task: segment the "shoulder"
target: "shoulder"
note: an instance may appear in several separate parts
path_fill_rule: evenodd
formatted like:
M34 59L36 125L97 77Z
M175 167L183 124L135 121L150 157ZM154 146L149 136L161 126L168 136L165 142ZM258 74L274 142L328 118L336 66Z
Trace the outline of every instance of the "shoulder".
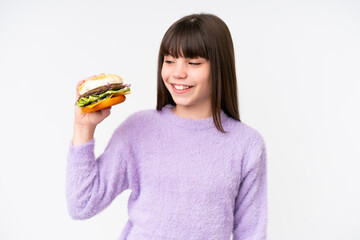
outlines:
M254 127L250 125L243 122L238 121L231 118L229 118L226 123L226 128L232 136L240 140L244 143L244 145L251 148L252 146L257 145L265 145L264 139L261 133Z
M245 123L231 119L231 125L230 132L232 133L234 141L238 141L239 145L239 151L241 151L243 156L241 162L242 168L245 173L251 169L262 164L266 161L266 147L264 139L261 133L254 127Z
M146 109L148 110L143 110L133 113L129 116L119 125L115 131L120 134L120 132L123 136L125 134L132 135L137 135L139 131L143 131L147 129L146 128L155 124L158 124L159 116L159 112L154 109Z
M143 110L136 112L132 114L125 120L123 124L131 125L135 125L144 124L148 123L148 122L156 120L157 117L158 119L158 112L154 109L146 109L148 110Z

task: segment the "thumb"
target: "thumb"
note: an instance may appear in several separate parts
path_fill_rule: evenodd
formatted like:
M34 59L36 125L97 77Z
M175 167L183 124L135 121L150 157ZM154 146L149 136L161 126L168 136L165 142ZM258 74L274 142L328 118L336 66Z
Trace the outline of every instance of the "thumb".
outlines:
M79 88L85 81L86 80L81 80L79 81L78 82L76 88L76 95L75 93L76 98L75 101L77 101L80 95L79 92Z

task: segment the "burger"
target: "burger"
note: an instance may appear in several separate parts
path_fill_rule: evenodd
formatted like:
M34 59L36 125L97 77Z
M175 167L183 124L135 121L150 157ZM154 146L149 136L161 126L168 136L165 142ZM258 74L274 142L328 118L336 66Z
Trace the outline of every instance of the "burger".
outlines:
M113 74L103 74L87 80L79 86L78 90L80 95L76 103L76 105L82 109L82 113L89 113L118 104L124 102L126 98L125 95L130 93L130 84L123 84L123 79L117 75Z

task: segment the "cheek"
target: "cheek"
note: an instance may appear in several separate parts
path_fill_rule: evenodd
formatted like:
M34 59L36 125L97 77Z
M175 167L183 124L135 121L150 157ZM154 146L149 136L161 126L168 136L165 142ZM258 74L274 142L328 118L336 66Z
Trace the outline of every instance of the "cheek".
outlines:
M202 72L198 75L198 79L200 79L201 84L205 86L210 86L211 84L210 77L210 73L208 71L204 71Z
M166 67L162 67L161 75L164 82L165 81L167 80L169 76L169 72L167 68Z

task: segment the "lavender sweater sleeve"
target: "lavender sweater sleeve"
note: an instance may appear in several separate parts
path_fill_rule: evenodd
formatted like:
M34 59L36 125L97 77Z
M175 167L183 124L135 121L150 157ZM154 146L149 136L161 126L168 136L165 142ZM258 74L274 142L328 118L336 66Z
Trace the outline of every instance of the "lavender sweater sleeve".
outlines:
M67 164L66 189L66 194L68 205L68 211L72 218L77 219L85 219L94 216L108 206L115 197L129 187L129 183L127 171L128 167L129 149L126 143L118 137L121 127L115 131L104 152L95 160L94 149L95 140L93 139L88 142L74 147L70 142Z
M239 192L235 202L233 240L248 240L252 239L261 240L265 240L267 231L267 182L266 177L267 173L266 166L266 151L265 144L262 137L259 134L258 137L249 143L249 144L245 159L248 161L243 161L242 166L241 182Z

